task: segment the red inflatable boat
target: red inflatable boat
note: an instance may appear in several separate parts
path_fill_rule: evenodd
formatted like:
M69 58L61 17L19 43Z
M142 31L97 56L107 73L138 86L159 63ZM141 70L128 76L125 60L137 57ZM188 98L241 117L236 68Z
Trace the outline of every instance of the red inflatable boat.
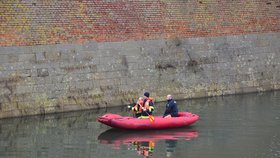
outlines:
M155 129L159 129L176 128L186 126L194 123L199 119L198 115L187 112L179 112L179 116L177 117L166 118L162 118L162 116L153 116L153 120L147 119L142 119L126 116L122 116L115 114L106 114L97 118L98 121L102 123L115 128L131 130L142 130Z

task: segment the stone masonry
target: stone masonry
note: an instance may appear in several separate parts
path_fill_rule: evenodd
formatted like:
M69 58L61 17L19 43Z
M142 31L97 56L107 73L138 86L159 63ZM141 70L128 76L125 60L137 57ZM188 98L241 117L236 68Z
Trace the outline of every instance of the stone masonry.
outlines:
M213 0L189 1L174 0L170 1L156 1L152 0L136 1L107 1L58 1L54 0L44 1L31 0L27 1L11 1L5 0L0 2L0 12L1 16L0 35L0 118L29 115L71 111L122 105L131 103L148 90L157 102L165 99L166 94L171 93L178 99L214 96L273 90L280 90L280 3L276 1L255 1L247 0L235 2Z

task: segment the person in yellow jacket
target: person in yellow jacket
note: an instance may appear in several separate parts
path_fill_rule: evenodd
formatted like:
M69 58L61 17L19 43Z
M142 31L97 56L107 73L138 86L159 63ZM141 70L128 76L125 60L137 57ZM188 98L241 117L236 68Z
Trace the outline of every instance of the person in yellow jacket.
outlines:
M135 113L135 117L138 118L142 116L143 109L144 105L144 99L141 97L140 97L137 102L134 106L128 106L129 110L130 108L132 112Z

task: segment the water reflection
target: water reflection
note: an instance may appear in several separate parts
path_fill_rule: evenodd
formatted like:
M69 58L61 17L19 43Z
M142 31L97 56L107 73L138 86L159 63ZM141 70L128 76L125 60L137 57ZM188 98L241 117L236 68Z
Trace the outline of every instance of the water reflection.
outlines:
M112 129L108 131L109 127L98 122L95 118L109 112L121 115L128 115L127 109L119 107L95 110L91 110L69 113L31 117L4 119L0 119L0 158L113 158L136 157L144 157L140 150L146 149L142 146L148 147L148 154L150 145L150 157L159 158L165 157L182 158L200 158L204 157L211 158L223 157L228 158L280 158L280 92L270 92L272 93L240 95L189 100L178 101L179 108L189 110L200 115L201 119L195 124L189 127L171 130L145 131L139 131L131 132ZM160 115L165 108L165 104L158 104L154 115ZM141 155L137 155L137 147L139 150Z
M163 140L165 141L166 148L165 153L166 151L166 157L171 157L171 156L174 151L176 147L178 139L179 140L191 140L198 137L198 131L195 130L190 127L187 127L183 128L165 130L161 130L139 131L127 131L116 129L111 129L106 131L102 133L98 136L98 139L101 144L106 144L110 145L114 149L121 149L121 145L125 145L126 149L129 150L135 151L138 155L141 155L148 158L149 157L153 156L154 150L158 141Z

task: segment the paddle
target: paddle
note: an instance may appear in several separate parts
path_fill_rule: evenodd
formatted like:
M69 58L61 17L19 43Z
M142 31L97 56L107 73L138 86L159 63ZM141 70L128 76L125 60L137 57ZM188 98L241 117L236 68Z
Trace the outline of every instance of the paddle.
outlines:
M150 122L153 123L154 123L155 119L154 116L150 115L146 110L144 110L143 106L142 108L146 113L149 117Z
M155 119L155 117L149 114L144 107L142 107L142 105L138 104L141 106L142 108L142 109L148 116L151 123L154 123ZM133 104L136 105L135 104L137 103L132 103L132 104L128 105L128 108L131 108Z
M150 115L149 114L149 119L151 123L154 123L155 119L154 116Z

